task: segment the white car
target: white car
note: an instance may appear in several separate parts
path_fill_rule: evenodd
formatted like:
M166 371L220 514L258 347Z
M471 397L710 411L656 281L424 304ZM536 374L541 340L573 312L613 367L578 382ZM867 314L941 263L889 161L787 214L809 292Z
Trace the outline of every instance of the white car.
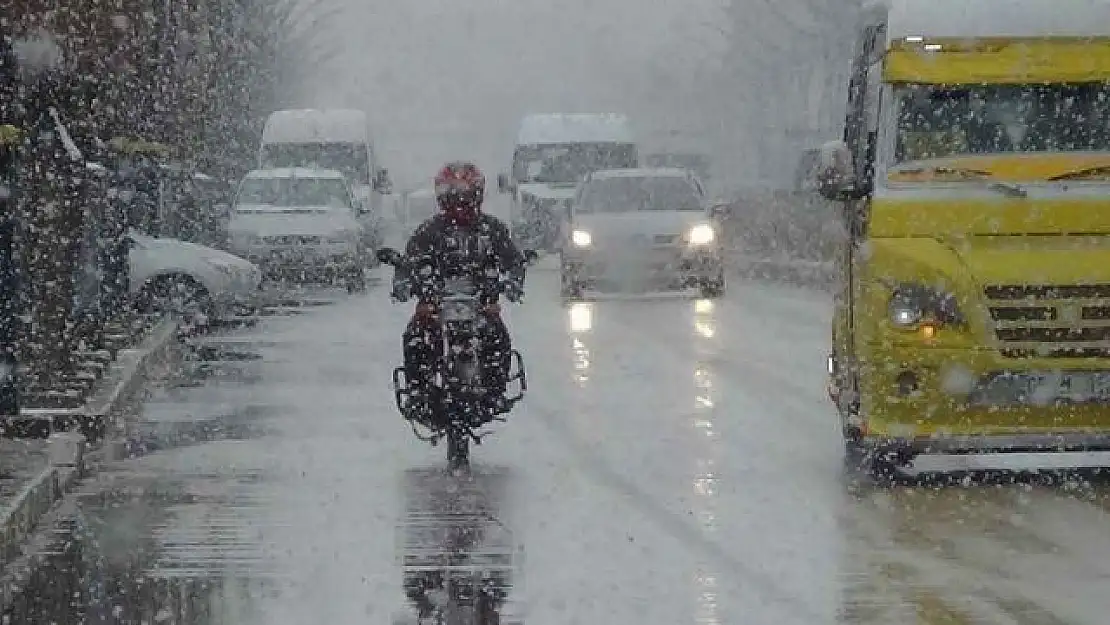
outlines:
M581 297L583 290L636 282L654 284L669 288L698 288L704 297L717 297L724 293L725 279L718 225L710 214L701 182L688 170L673 168L629 168L597 171L587 175L578 186L560 245L562 295L566 298Z
M365 270L370 252L367 246L365 227L360 218L365 211L355 199L349 184L342 173L332 170L297 168L283 168L250 171L240 184L230 218L229 230L231 250L261 265L266 277L292 277L329 282L341 278L349 291L365 289Z
M128 236L131 243L129 254L129 276L131 296L141 309L148 311L160 310L178 314L201 314L218 319L234 312L239 308L249 308L256 304L262 278L260 269L250 262L221 250L169 238L155 238L131 230Z

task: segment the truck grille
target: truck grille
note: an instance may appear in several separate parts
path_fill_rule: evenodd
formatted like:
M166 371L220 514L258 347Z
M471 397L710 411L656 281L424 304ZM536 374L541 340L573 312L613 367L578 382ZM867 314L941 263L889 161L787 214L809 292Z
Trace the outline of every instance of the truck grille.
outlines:
M1088 285L992 285L984 289L996 337L1001 344L1003 356L1013 358L1045 357L1054 358L1090 358L1110 356L1110 284L1092 284Z

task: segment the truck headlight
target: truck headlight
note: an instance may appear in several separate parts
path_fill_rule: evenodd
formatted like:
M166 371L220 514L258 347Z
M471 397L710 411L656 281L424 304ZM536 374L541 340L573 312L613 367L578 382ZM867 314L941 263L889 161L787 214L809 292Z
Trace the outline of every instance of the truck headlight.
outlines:
M589 247L592 243L592 237L589 232L582 230L574 230L572 233L572 241L576 247Z
M692 245L699 246L710 244L715 240L715 232L712 226L708 224L699 224L691 228L687 236L688 240Z
M888 315L892 324L903 329L913 329L924 322L941 325L962 325L963 319L954 295L919 284L905 283L894 287L888 307Z

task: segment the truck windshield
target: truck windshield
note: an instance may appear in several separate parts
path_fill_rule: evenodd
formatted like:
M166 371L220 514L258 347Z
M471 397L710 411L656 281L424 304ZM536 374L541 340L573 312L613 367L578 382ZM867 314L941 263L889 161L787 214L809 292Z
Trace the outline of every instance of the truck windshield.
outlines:
M236 205L262 205L288 207L325 207L343 209L351 207L350 197L343 181L337 178L248 178L243 181L237 199Z
M637 153L635 145L624 143L569 143L565 144L549 144L518 147L514 155L513 175L518 183L535 183L576 184L585 174L602 169L629 168L637 166Z
M350 143L272 143L262 145L261 167L270 169L292 167L303 167L321 169L331 169L341 171L353 184L369 185L368 147L364 144Z
M584 190L580 201L574 210L579 213L606 213L644 211L698 211L703 210L701 199L692 185L682 177L623 177L599 179L589 183Z
M1103 83L1078 84L994 85L959 86L909 85L895 89L897 120L895 162L901 162L973 154L1021 153L1059 151L1095 151L1110 150L1110 86Z

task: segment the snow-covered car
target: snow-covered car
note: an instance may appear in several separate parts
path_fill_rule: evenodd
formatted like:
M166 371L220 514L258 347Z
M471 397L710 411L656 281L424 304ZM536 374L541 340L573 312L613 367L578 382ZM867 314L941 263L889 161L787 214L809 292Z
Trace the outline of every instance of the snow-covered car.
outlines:
M568 298L580 297L583 290L636 282L655 284L668 288L697 288L706 297L718 297L725 289L724 267L717 223L710 214L702 185L694 173L678 168L630 168L597 171L587 175L578 186L560 245L562 296Z
M260 269L251 262L217 249L169 238L156 238L132 231L128 234L131 244L129 253L130 293L140 309L149 311L160 310L178 314L200 314L217 319L233 313L240 308L250 308L256 304L262 278Z
M330 282L339 278L350 291L365 289L365 270L371 251L367 249L365 227L360 217L365 210L353 195L350 185L341 172L334 170L298 168L282 168L250 171L240 184L230 216L229 229L231 251L261 265L265 277L280 277Z

